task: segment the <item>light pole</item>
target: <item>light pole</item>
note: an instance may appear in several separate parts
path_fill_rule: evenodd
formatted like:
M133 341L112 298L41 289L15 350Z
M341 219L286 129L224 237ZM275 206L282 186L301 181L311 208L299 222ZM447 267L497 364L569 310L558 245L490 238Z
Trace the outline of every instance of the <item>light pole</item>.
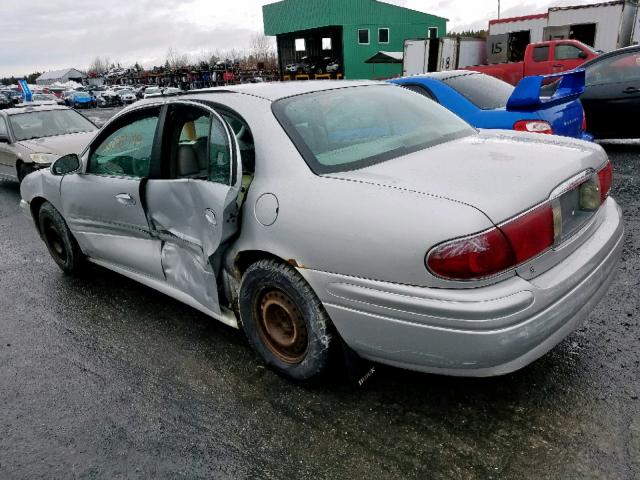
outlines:
M498 0L498 19L500 19L501 13L501 2L502 1Z

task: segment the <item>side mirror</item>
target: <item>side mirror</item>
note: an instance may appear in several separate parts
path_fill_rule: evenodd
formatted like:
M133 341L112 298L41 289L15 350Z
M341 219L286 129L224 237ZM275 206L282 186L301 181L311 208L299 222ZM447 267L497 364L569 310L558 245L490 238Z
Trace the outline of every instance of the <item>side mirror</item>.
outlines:
M586 59L588 58L588 54L585 52L580 52L578 55L579 58L582 59Z
M6 134L0 134L0 143L3 143L10 144L11 142L9 138Z
M81 163L79 158L77 154L68 154L58 159L52 164L51 169L51 173L54 175L64 175L75 172L80 169Z

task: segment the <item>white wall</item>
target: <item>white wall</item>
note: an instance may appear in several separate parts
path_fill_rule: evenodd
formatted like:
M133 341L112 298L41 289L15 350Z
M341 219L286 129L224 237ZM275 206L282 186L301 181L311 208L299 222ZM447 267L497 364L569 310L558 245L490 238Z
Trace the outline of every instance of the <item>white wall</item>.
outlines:
M617 5L601 6L588 8L549 10L548 26L563 26L590 23L596 23L596 31L595 48L607 52L618 48L618 38L621 27L623 4Z
M528 30L531 32L531 43L541 42L543 39L543 31L547 24L547 18L537 18L539 19L534 19L511 22L499 23L490 25L489 32L490 36L495 35Z

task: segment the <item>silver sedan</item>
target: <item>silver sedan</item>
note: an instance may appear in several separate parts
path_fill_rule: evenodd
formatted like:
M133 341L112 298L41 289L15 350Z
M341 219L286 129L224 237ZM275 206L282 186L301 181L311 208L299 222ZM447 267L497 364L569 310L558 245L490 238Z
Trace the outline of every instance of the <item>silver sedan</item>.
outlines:
M58 160L50 169L28 176L22 184L22 207L31 215L55 262L70 274L88 260L161 291L247 334L248 341L268 365L290 378L307 381L325 372L335 352L346 345L364 358L408 369L462 376L492 376L514 371L539 358L580 325L609 287L621 252L623 233L620 208L610 196L612 168L601 146L576 140L510 132L479 132L437 104L398 86L369 82L303 82L228 87L138 102L105 125L81 158L71 154Z
M52 161L67 153L81 153L98 130L94 124L77 112L67 107L50 104L46 105L22 106L0 111L0 178L21 180L28 174L36 170L49 167Z

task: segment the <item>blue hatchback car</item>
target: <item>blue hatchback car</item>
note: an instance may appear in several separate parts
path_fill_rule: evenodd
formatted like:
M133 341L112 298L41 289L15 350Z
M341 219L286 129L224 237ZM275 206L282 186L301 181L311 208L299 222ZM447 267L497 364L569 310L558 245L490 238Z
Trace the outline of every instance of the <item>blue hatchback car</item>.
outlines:
M390 80L395 83L419 93L439 103L459 116L476 128L489 129L504 129L546 134L552 134L592 141L593 137L586 132L586 123L584 111L579 98L585 88L585 74L583 69L572 72L545 76L536 76L526 77L515 87L503 81L481 73L468 71L454 71L438 72Z

